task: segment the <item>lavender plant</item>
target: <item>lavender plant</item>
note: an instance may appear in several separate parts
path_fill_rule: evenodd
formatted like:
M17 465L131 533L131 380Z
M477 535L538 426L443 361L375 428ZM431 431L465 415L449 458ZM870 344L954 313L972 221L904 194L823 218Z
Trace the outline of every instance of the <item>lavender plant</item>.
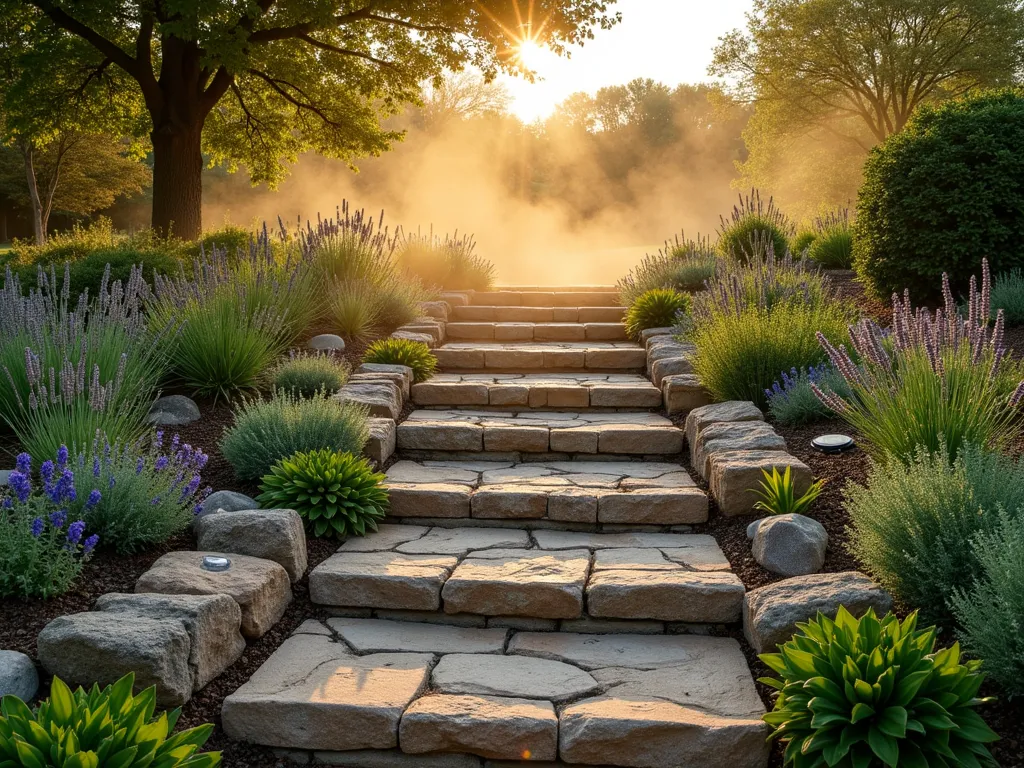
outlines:
M771 197L765 205L757 189L752 189L750 195L741 195L738 204L734 206L728 219L720 217L717 248L723 257L744 261L752 255L763 256L769 244L776 254L787 252L789 240L795 233L795 227L786 215L776 208Z
M669 288L681 291L692 292L701 290L707 281L713 279L718 271L720 261L708 239L699 237L695 240L677 235L673 241L667 241L656 254L649 254L628 274L617 282L620 303L624 306L631 306L639 296L652 289Z
M85 292L72 304L67 268L60 288L52 266L48 274L40 269L37 289L25 295L17 278L8 269L0 295L0 418L10 426L25 448L36 455L53 455L62 442L87 443L98 427L115 439L130 439L140 434L152 395L160 379L165 361L160 336L149 331L143 304L150 291L139 268L133 269L127 283L109 282L109 270L103 277L98 295L92 298ZM167 333L174 334L173 318L167 323Z
M814 226L815 236L807 245L807 255L813 262L827 269L850 269L852 265L853 238L848 209L840 209L816 218Z
M827 279L808 269L805 261L794 261L790 253L777 260L770 245L761 256L754 252L746 264L732 262L721 277L708 284L708 290L694 296L691 315L678 329L696 345L695 372L716 398L723 400L751 400L763 408L767 403L767 392L781 371L817 366L827 357L818 344L815 333L822 331L827 338L840 339L854 316L853 308L833 295Z
M32 457L27 453L19 453L5 489L0 489L0 597L38 597L43 599L66 592L80 573L83 563L89 559L99 540L95 533L86 537L86 523L68 511L78 500L74 474L68 466L68 452L65 448L57 453L56 461L48 460L40 466L39 475L43 484L41 489L34 488L32 482ZM99 498L89 493L81 507L90 507L99 502Z
M812 392L811 385L816 384L819 388L838 393L842 396L849 396L850 392L845 380L828 361L799 370L795 368L783 373L765 392L770 414L774 420L783 425L794 426L812 423L830 418L836 415Z
M812 386L817 397L863 435L867 449L876 460L910 462L920 447L932 454L944 447L952 459L969 443L985 449L999 449L1021 432L1016 407L1024 394L1020 368L1008 360L1003 338L1003 312L998 312L994 322L989 322L991 282L987 260L982 262L982 279L980 291L975 276L971 278L965 318L959 314L946 274L943 278L944 305L933 313L923 308L914 309L907 292L902 299L894 294L891 351L886 349L883 329L868 318L852 327L849 334L858 365L844 346L838 345L821 333L818 340L851 388L849 398Z
M442 237L435 235L432 230L428 233L398 231L397 262L403 268L426 285L446 288L452 290L472 290L488 291L493 286L495 269L493 264L475 252L476 244L472 236L455 234Z
M165 447L163 431L158 431L137 441L112 444L98 433L89 449L77 453L78 498L69 503L69 512L79 515L91 530L99 534L105 543L121 553L131 553L161 542L187 529L211 491L209 487L201 489L201 473L209 458L200 450L182 442L176 434Z

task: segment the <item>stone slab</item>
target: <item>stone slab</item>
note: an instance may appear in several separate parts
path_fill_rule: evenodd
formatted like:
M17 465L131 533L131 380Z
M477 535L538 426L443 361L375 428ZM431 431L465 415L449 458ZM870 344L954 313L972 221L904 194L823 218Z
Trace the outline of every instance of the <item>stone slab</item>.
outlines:
M300 580L307 569L307 546L303 521L293 509L253 509L244 511L220 512L205 516L196 521L197 547L202 550L227 552L275 561L284 567L293 583Z
M442 657L432 672L431 685L442 693L503 696L559 702L594 693L600 686L590 674L572 665L557 661L519 656L496 656L454 653Z
M502 654L507 633L502 629L484 629L369 619L330 618L326 624L358 653L400 652L450 654Z
M745 589L742 582L733 574L726 572L694 572L678 567L653 570L600 570L592 575L586 588L588 612L595 617L626 619L645 619L699 623L728 623L740 620Z
M726 401L697 408L690 412L686 419L684 429L687 442L690 446L694 445L699 431L709 424L723 422L752 421L764 421L764 414L751 401Z
M457 557L434 555L405 554L394 552L350 552L340 551L323 562L312 571L309 578L310 596L314 603L325 605L434 611L440 608L440 594L442 585L457 562Z
M757 492L764 478L763 472L777 469L781 473L790 467L796 496L806 493L813 480L811 469L798 459L785 452L777 451L751 451L721 452L714 455L710 462L709 481L710 491L718 503L719 511L726 516L754 513L754 506L759 499Z

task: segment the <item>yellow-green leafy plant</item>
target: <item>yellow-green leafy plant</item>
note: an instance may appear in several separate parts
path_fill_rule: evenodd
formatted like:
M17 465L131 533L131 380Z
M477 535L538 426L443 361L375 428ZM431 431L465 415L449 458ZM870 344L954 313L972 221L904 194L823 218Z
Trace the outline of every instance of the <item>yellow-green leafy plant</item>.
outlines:
M327 449L307 452L299 452L275 464L261 482L262 493L257 500L265 507L293 509L306 520L309 528L317 536L335 536L364 535L369 530L377 531L377 523L385 517L388 507L388 494L382 483L386 476L374 471L367 460L351 453Z
M985 745L998 739L975 709L988 700L976 697L984 678L978 660L961 662L959 644L936 651L936 628L918 630L916 612L902 622L892 613L879 620L871 609L858 620L841 606L834 621L820 613L814 620L797 625L799 632L777 652L759 657L780 677L759 679L778 691L773 710L763 717L774 729L770 737L785 743L784 764L796 768L873 768L880 766L927 768L934 766L998 766Z
M824 480L815 481L804 494L797 496L790 466L786 466L784 473L780 474L777 467L773 467L770 473L762 468L763 479L760 488L754 491L761 498L753 507L770 515L795 514L805 514L820 494L824 485Z
M649 329L675 326L679 322L680 316L688 313L691 303L689 295L670 288L657 288L648 291L639 296L629 308L625 317L625 329L628 336L635 339L641 336L642 331Z
M367 350L363 359L363 363L402 365L412 368L415 382L422 382L433 376L437 368L437 358L425 343L408 339L392 338L377 340Z
M133 696L134 674L129 673L113 684L101 689L95 683L88 693L80 687L74 692L58 678L53 678L49 698L33 710L15 696L4 696L0 707L0 765L11 768L212 768L221 764L220 752L198 753L213 731L213 724L206 724L171 735L180 713L178 709L155 716L156 688L152 686Z
M331 393L337 392L348 380L349 368L343 359L327 353L297 353L293 351L288 358L279 362L271 372L270 379L274 389L280 389L307 398L311 397L321 390Z

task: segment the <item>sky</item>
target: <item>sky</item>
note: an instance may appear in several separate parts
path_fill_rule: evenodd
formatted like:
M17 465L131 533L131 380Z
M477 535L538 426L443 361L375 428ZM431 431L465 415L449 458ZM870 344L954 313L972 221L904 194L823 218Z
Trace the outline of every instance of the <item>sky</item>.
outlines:
M558 103L576 91L594 92L604 86L625 83L636 77L647 77L670 85L713 81L707 71L717 39L730 30L744 26L744 15L752 6L751 0L619 0L612 9L621 12L623 21L610 30L596 30L594 39L581 48L573 49L571 58L561 58L546 50L525 50L524 57L538 74L538 81L531 84L521 78L501 77L513 99L511 110L526 122L547 117Z

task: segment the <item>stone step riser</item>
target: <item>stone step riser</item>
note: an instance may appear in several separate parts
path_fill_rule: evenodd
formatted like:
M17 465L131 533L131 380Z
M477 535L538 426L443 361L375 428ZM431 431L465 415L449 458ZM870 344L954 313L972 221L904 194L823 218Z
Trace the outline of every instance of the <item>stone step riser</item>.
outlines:
M500 290L491 292L475 292L470 299L473 305L505 306L520 306L550 308L555 307L601 307L618 305L618 293L614 291L574 291L568 292Z
M622 321L625 311L624 307L610 306L531 307L527 306L488 306L475 304L471 305L453 307L449 323L535 323L548 324L553 323L594 324L617 323Z
M442 614L455 617L457 623L475 615L492 624L541 619L546 630L556 621L601 622L610 620L647 621L678 625L735 623L740 620L745 591L717 544L708 536L689 534L594 534L512 529L430 528L412 525L385 525L377 536L349 542L310 574L310 597L315 604L344 609L410 612L436 622ZM657 546L618 546L614 544L661 544Z
M660 427L619 429L614 427L602 428L588 427L553 429L544 426L500 427L490 428L475 424L448 424L412 423L407 422L397 425L397 449L405 454L416 451L440 454L455 452L466 454L489 453L518 454L554 454L576 456L608 455L613 456L680 456L682 449L682 433L678 430Z
M481 322L457 322L446 325L446 338L451 341L512 341L543 342L624 341L628 340L623 323L618 322L598 323L503 323Z
M488 348L483 343L478 346L456 346L450 345L434 350L440 368L446 372L469 371L488 371L518 373L533 371L553 371L627 372L634 373L642 371L646 363L646 354L643 349L626 347L616 348L578 348L553 346L549 348L516 349Z
M644 410L660 408L663 395L651 385L589 387L577 386L489 385L481 383L463 382L453 384L424 382L413 386L411 402L421 407L454 407L467 406L509 409L523 407L548 410L603 409Z

